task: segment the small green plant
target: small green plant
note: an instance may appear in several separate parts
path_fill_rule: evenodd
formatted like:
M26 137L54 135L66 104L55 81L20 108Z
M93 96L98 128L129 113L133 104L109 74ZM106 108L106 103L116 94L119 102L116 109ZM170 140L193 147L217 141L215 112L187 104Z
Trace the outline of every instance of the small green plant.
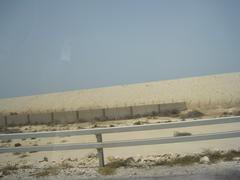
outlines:
M101 167L98 169L98 173L102 174L103 175L112 175L116 173L117 168L122 167L126 167L130 162L130 161L134 160L132 158L122 159L119 158L117 159L114 158L112 159L111 160L108 164L107 163L105 167Z
M74 168L74 166L64 161L60 163L59 166L60 169L65 169Z
M95 128L99 127L96 123L92 125L92 128Z
M137 121L132 124L134 125L141 125L143 123L141 121Z
M240 155L240 151L232 150L230 150L226 152L224 156L224 160L229 161L233 160L234 157L239 157Z
M89 153L87 156L87 158L91 159L96 158L97 158L97 154L95 153Z
M213 151L206 149L208 150L203 151L202 154L204 156L208 156L211 161L212 162L214 163L220 160L226 161L230 161L233 160L234 157L239 157L240 155L240 151L233 150L225 151L227 152L219 151Z
M224 112L220 115L223 116L228 116L233 114L230 112Z
M98 169L98 173L105 176L107 175L111 175L115 174L116 170L115 168L107 167L101 167Z
M145 118L149 119L153 119L154 116L148 116Z
M137 120L139 121L136 121L132 124L135 125L140 125L149 124L149 121L147 120L143 121Z
M173 121L170 120L168 120L163 123L169 123Z
M23 165L18 168L20 169L32 169L34 167L31 165Z
M53 166L49 166L42 169L42 171L34 172L36 173L31 174L31 176L39 177L50 176L58 175L59 172L63 169L73 168L75 167L65 161L60 162L62 163Z
M48 167L47 167L43 169L41 169L43 170L32 174L30 175L33 176L34 176L38 178L39 177L43 177L52 175L53 176L58 174L60 170L57 166L50 166Z
M198 155L188 155L181 157L177 157L173 159L167 160L163 160L158 162L157 161L155 165L167 166L171 166L178 165L184 166L192 164L196 162L199 162L200 158L200 156Z
M27 154L23 154L18 157L20 158L24 158L30 156Z
M13 171L18 170L18 168L16 164L15 165L11 165L9 164L7 165L0 170L1 173L2 171L2 175L4 176L11 175L9 174L13 173Z
M64 139L60 141L62 142L60 143L64 143L68 141Z
M211 163L215 163L221 160L225 161L229 161L233 160L234 157L239 157L240 155L240 151L233 150L225 151L227 152L222 151L218 151L206 150L199 154L188 155L181 157L176 157L173 159L164 160L156 162L155 166L156 165L168 166L181 165L183 166L188 165L195 163L199 163L200 159L200 158L205 156L209 157Z
M23 146L20 144L22 143L15 143L14 146L17 147Z
M235 111L234 110L232 114L235 116L240 116L240 110L236 111L238 110Z
M8 140L2 140L1 143L9 143L13 141L10 139Z
M11 112L9 113L11 117L11 115L18 115L18 113L16 112Z
M173 110L168 110L160 111L162 112L158 115L162 116L166 116L175 117L179 115L180 111L177 109L171 109Z
M45 158L44 156L43 161L48 162L48 158L46 156Z

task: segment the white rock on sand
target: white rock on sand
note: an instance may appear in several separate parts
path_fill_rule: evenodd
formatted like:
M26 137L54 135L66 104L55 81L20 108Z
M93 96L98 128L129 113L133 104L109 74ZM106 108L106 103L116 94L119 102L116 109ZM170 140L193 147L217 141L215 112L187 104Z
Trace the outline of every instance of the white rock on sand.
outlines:
M240 157L235 157L234 156L233 161L240 161Z
M208 156L203 156L205 157L201 157L199 162L202 164L208 164L210 161Z

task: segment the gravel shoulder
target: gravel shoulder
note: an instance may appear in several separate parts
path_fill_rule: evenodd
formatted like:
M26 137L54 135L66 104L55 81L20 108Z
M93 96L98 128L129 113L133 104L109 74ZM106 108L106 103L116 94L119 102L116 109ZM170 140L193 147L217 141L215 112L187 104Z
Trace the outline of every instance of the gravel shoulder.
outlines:
M205 179L204 177L213 177L213 179L219 176L228 177L226 176L232 177L231 179L240 179L240 161L232 161L230 162L219 162L215 164L195 164L187 166L175 166L171 167L165 166L159 166L146 168L146 167L142 168L132 167L123 167L118 169L115 175L107 176L102 176L96 172L95 168L91 168L87 170L83 170L79 168L75 168L70 171L66 172L62 171L57 175L41 177L27 176L28 171L24 171L1 178L5 180L20 179L37 179L48 180L57 179L61 180L66 179L84 179L88 180L107 179L164 179L168 180L173 179L181 179L181 177L187 179L187 178L192 179L192 177L197 177Z

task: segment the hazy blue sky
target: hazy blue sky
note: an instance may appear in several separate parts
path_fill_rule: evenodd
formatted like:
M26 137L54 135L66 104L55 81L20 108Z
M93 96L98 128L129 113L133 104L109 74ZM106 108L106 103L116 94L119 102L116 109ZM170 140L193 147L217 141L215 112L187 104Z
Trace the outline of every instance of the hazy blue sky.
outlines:
M0 98L79 89L152 81L210 74L240 71L240 1L228 0L223 1L219 0L155 0L119 0L99 1L87 0L67 1L53 0L46 1L28 0L15 1L9 0L0 0Z

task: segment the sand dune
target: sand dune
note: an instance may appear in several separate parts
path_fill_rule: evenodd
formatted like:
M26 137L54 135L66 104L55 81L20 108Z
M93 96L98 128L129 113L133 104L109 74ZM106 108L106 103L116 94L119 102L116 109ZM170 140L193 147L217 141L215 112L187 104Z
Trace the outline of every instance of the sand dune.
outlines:
M165 103L185 101L188 106L204 106L229 105L240 104L240 73L229 73L225 74L197 77L163 81L125 85L101 88L90 89L47 94L32 96L18 97L14 98L0 99L0 113L18 112L16 113L30 112L62 111L100 108L125 106L145 104Z

